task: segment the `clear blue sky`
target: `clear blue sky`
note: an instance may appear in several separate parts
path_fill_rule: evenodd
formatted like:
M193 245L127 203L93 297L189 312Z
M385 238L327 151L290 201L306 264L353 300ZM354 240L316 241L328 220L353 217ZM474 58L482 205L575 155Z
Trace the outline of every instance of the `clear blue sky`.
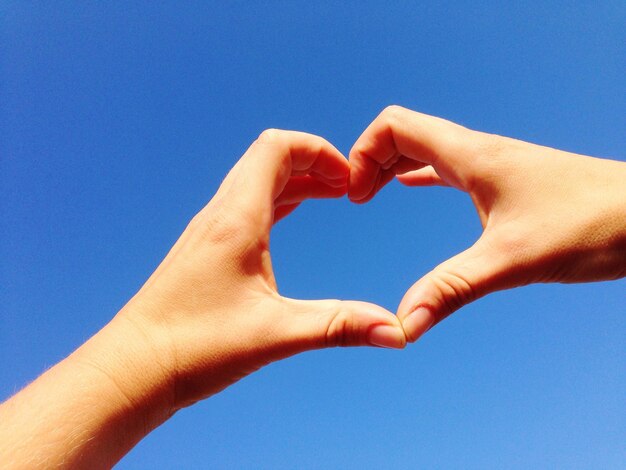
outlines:
M577 152L626 159L626 5L623 1L589 2L442 2L122 2L2 2L0 9L0 400L7 397L74 349L107 322L140 287L193 216L211 197L225 174L260 131L271 126L322 134L344 152L385 105L397 104L457 121L467 126ZM262 469L373 468L622 468L626 459L626 281L584 285L539 285L495 294L469 305L405 350L339 349L308 353L269 366L214 397L180 413L145 439L119 464L119 468L257 468ZM471 244L481 229L468 196L448 188L405 188L394 182L369 204L357 207L345 200L307 202L273 231L272 248L280 292L300 298L355 298L376 302L394 311L406 288L438 263Z

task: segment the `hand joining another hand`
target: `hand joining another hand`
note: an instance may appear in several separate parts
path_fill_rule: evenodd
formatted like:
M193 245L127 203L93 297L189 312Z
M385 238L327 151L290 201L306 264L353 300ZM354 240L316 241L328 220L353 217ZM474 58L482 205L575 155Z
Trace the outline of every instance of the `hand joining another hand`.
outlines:
M439 265L410 288L399 305L398 316L410 341L415 340L430 327L469 302L494 291L540 282L574 283L616 279L626 274L626 163L578 155L517 140L471 130L447 121L393 106L384 110L361 135L350 152L351 167L349 197L355 202L365 202L396 175L400 182L409 186L441 185L454 187L470 194L485 231L472 247Z
M4 431L0 437L0 452L21 463L26 453L38 462L66 462L72 465L108 465L115 462L146 434L179 409L211 395L270 362L315 348L367 345L401 348L460 307L491 292L537 282L580 282L613 279L626 276L626 165L621 162L587 157L467 129L454 123L393 106L384 110L355 142L348 161L326 139L301 132L269 130L262 133L227 176L213 199L194 219L145 285L105 328L69 357L0 407ZM332 300L304 301L282 297L278 292L271 265L269 242L271 227L308 198L348 197L357 204L367 202L394 177L409 186L447 185L469 193L485 230L472 247L434 268L407 291L395 315L378 306L364 302ZM91 416L65 439L46 441L46 422L62 427L68 410L83 407ZM30 432L27 446L15 446L25 431L19 422L28 421L28 408L45 414L44 424ZM36 407L44 395L52 406Z

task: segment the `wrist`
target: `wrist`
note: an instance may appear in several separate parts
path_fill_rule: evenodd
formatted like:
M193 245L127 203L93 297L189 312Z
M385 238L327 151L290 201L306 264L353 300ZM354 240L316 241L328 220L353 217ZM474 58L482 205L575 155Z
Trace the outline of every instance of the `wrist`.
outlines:
M132 313L127 305L103 328L66 359L74 366L86 371L99 384L98 393L110 400L123 420L125 428L131 435L129 439L134 440L133 444L173 415L176 410L175 389L175 370L170 362L169 348L167 335L159 333L157 329L148 329L133 319Z
M170 378L159 362L160 358L153 342L120 312L112 321L67 358L47 371L23 390L0 406L0 459L7 468L48 468L55 467L88 468L110 468L149 432L173 414L171 395Z

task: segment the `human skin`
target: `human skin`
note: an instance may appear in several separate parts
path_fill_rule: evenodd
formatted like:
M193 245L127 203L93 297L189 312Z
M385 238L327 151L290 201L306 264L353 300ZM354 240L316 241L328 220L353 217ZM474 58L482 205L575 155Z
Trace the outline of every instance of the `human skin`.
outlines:
M406 293L396 312L402 322L408 339L414 341L435 324L461 307L491 292L529 284L553 282L570 283L617 279L626 276L626 163L579 155L500 136L474 131L442 119L422 114L397 106L389 106L373 121L356 141L350 153L351 169L348 196L355 203L366 203L386 184L395 177L407 186L445 185L467 192L471 197L483 227L483 233L471 247L439 265L415 283Z
M406 345L405 336L397 317L380 307L362 302L332 300L304 301L282 297L277 290L270 259L269 236L272 226L305 199L345 196L349 174L349 163L333 146L320 137L298 132L267 130L256 140L228 175L212 201L197 214L155 272L128 304L102 329L76 351L0 406L0 460L3 468L110 468L146 434L184 407L216 393L246 375L271 362L308 350L336 346L373 345L400 348Z
M391 106L369 126L350 151L351 168L335 148L319 137L294 132L270 130L263 133L231 171L210 203L195 217L159 267L133 299L107 325L80 348L0 407L0 460L5 468L109 468L143 437L179 409L214 394L265 364L309 349L366 344L402 348L406 337L414 340L435 323L468 302L493 291L535 282L578 282L617 278L626 275L626 163L586 157L470 130L447 121ZM304 301L284 298L278 294L269 255L269 234L273 223L290 213L305 198L340 197L347 192L354 202L365 202L397 174L402 182L411 186L448 185L468 192L475 204L485 232L472 247L434 269L407 291L396 316L375 305L334 300Z

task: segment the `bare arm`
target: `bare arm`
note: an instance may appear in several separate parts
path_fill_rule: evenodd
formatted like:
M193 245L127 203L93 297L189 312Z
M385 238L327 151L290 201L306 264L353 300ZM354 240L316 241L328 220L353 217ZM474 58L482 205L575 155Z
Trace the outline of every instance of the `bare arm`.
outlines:
M193 220L147 283L110 323L73 354L0 406L0 460L5 468L109 468L142 438L178 410L216 393L246 375L271 362L311 349L338 346L372 345L401 348L405 346L405 334L396 316L370 303L334 300L302 301L279 296L269 253L269 236L272 225L295 209L303 199L345 196L350 166L344 157L323 138L296 132L271 130L263 133L228 175L213 199Z

